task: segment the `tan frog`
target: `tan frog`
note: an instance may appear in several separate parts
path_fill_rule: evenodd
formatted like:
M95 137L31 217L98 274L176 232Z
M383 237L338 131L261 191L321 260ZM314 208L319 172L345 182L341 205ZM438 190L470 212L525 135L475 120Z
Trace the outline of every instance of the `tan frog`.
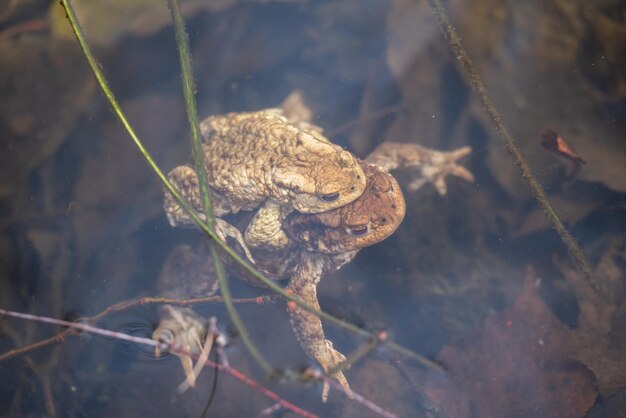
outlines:
M294 209L302 213L315 213L327 211L346 205L360 196L365 188L365 176L356 159L352 154L333 144L320 133L322 129L302 129L303 125L290 123L279 108L245 113L232 113L220 116L212 116L202 121L200 127L204 138L202 147L205 159L205 169L213 198L214 214L219 217L242 210L258 210L246 229L243 239L235 236L241 245L254 248L287 246L287 238L281 228L283 219ZM198 179L195 171L187 166L180 166L171 171L168 176L171 181L202 218L202 204L197 192ZM171 194L166 193L164 205L171 225L194 223L188 214L180 207ZM232 231L222 219L217 220L216 231L220 237L233 236Z
M447 191L445 177L451 174L472 182L472 174L456 162L470 153L470 148L466 147L450 152L433 151L415 144L404 144L387 142L378 147L361 165L367 177L367 187L359 198L339 208L321 213L302 213L292 212L288 217L284 212L278 217L280 225L270 225L269 231L279 230L278 234L262 234L264 245L258 244L248 231L244 241L237 239L240 252L247 254L247 243L253 250L249 258L256 260L256 265L266 276L276 279L289 279L288 288L304 302L319 309L316 293L317 286L322 277L351 261L360 249L381 241L393 233L402 220L405 210L405 205L400 188L388 171L400 168L417 170L415 178L408 187L413 191L428 183L432 183L440 194L445 195ZM314 359L327 371L345 359L324 336L322 325L318 317L296 306L290 309L290 320L299 341L305 352ZM186 198L199 209L200 201L195 173L189 168L182 178ZM291 122L291 126L326 141L320 128L310 123L306 115L303 120ZM185 223L191 221L180 213L182 209L166 202L165 207L172 224L178 219ZM341 371L334 375L345 388L350 388ZM300 98L296 97L294 107L307 110ZM245 277L246 273L236 266L231 266L239 276ZM283 121L268 130L283 129ZM250 225L244 223L242 229L250 231ZM253 216L251 224L258 218L258 213ZM310 116L311 112L296 112ZM292 114L286 106L285 113ZM246 209L237 203L238 209ZM257 223L256 228L264 225ZM236 238L236 234L228 234Z
M352 203L332 211L316 214L301 214L293 211L284 221L282 228L289 239L289 245L283 247L280 251L254 250L253 254L259 269L271 279L289 279L288 289L309 305L319 308L316 292L317 286L322 277L338 269L353 259L360 249L381 241L393 233L402 220L405 212L405 205L401 190L396 181L385 169L363 162L363 170L367 178L367 186L363 194ZM431 181L443 195L446 191L445 177L451 174L469 181L473 178L471 173L457 164L457 160L467 155L470 151L468 147L450 152L433 151L415 144L401 144L387 143L382 145L368 157L366 161L375 161L387 167L417 169L417 174L413 183L419 187ZM290 318L294 331L305 352L319 363L325 371L344 361L345 357L333 347L332 342L325 338L322 324L317 316L297 307L289 308ZM197 338L197 331L193 325L188 327L190 341L185 341L189 336L178 334L178 339L190 346ZM343 373L339 372L335 376L346 389L350 388ZM231 265L235 275L245 278L246 272ZM397 149L402 149L402 158L398 157ZM185 328L177 325L177 330L183 333ZM214 283L214 278L210 277L205 283ZM425 181L418 181L424 177L428 175Z

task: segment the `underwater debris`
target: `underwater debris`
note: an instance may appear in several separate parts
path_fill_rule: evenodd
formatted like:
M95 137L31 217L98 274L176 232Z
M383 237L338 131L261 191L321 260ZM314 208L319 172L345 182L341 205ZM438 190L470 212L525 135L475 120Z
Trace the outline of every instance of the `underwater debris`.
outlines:
M574 176L579 170L582 164L586 164L588 162L577 155L574 151L556 131L549 129L542 134L542 141L541 143L543 147L558 155L571 161L572 165L568 174L570 176Z

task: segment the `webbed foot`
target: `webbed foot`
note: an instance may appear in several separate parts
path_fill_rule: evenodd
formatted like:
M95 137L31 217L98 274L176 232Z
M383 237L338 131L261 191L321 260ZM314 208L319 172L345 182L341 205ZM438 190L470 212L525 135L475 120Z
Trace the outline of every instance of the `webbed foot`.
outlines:
M334 348L332 342L325 338L321 320L316 314L307 311L294 303L288 303L288 311L290 315L290 321L295 334L302 348L309 357L314 359L326 373L345 361L345 356ZM316 309L320 309L316 294L317 280L310 276L304 271L299 271L292 279L288 287L287 291L298 297L304 302ZM349 393L350 387L342 371L333 372L330 377L337 379L338 383ZM326 403L330 386L325 381L322 392L322 401Z
M321 358L316 359L326 372L329 370L344 362L346 358L343 354L333 348L332 341L325 339L326 347L326 354L323 359ZM349 393L352 391L342 371L339 371L334 373L330 376L336 379L341 386ZM322 402L327 402L330 387L328 383L325 382L322 391Z
M377 165L387 170L410 168L419 170L417 176L408 186L408 190L415 191L428 183L432 183L439 194L443 196L447 194L446 176L452 175L470 182L474 180L473 174L467 169L456 162L471 153L471 148L466 146L452 151L439 151L426 148L416 144L404 143L385 142L378 147L366 158L367 162Z

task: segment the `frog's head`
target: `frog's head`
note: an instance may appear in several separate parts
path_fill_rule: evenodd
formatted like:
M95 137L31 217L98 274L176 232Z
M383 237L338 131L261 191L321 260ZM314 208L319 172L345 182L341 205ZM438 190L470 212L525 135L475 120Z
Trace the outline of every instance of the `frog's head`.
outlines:
M162 311L162 317L158 327L153 332L152 339L167 346L172 347L180 348L192 354L200 354L202 347L202 343L206 329L206 323L192 311L186 308L180 308L169 305L164 305ZM157 358L161 355L161 350L157 347L155 353Z
M301 135L302 140L299 144L304 151L298 154L295 161L290 161L288 169L276 169L273 175L274 184L289 190L293 206L298 211L304 213L317 213L331 210L346 205L359 197L365 189L366 179L357 159L349 152L336 145L319 140L310 135Z
M310 250L325 253L339 253L356 250L375 244L385 239L395 231L405 216L405 203L401 189L393 176L377 167L363 163L363 169L367 179L367 186L361 196L352 202L342 207L326 212L314 214L305 214L294 212L288 217L284 230L290 237L294 241L304 245Z
M163 305L161 311L161 320L158 326L153 333L152 338L155 341L166 346L170 349L175 348L182 351L184 353L174 353L180 360L186 376L186 382L179 386L179 390L184 391L186 386L191 387L195 387L196 375L194 368L192 358L187 354L200 354L203 350L203 341L205 340L206 328L206 322L194 312L188 308L182 308L169 305ZM161 354L161 346L156 346L154 355L158 358Z

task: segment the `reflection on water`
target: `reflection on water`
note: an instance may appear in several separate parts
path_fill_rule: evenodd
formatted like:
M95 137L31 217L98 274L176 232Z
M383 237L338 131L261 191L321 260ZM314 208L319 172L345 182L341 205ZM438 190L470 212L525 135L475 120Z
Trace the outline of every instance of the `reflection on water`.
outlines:
M447 47L425 2L392 1L246 2L218 3L189 0L186 5L200 116L275 107L293 91L301 89L315 121L334 142L363 158L383 141L407 142L447 151L471 145L472 153L459 162L476 176L473 183L448 178L448 193L441 197L431 185L410 192L411 173L397 172L407 205L406 218L391 238L362 250L353 262L322 280L317 293L324 311L371 331L386 330L394 342L445 366L446 372L434 372L384 346L378 348L344 372L354 390L400 416L472 417L533 416L611 417L622 411L626 382L624 347L626 250L623 237L626 152L624 145L624 10L618 3L572 4L566 1L496 4L476 0L447 2L451 17L518 145L566 226L580 242L608 296L596 295L577 271L564 246L529 193ZM157 285L169 253L181 243L197 249L203 240L197 230L170 228L162 209L162 187L125 134L97 88L55 2L51 13L32 2L13 2L0 12L0 78L2 85L0 175L1 308L70 320L95 315L121 300L163 294ZM211 392L214 371L205 369L194 388L180 395L176 388L185 378L178 359L168 354L155 361L154 349L81 333L0 362L0 416L201 416ZM112 86L139 135L164 170L189 162L190 151L175 44L166 7L122 2L128 9L114 8L111 2L81 2L78 13ZM293 403L320 416L376 416L332 389L327 405L320 402L321 387L266 379L240 341L221 302L193 306L201 318L218 317L218 329L230 338L225 353L231 365ZM312 365L294 337L284 302L236 305L256 345L274 367L299 369ZM275 402L235 379L220 376L209 416L256 416ZM99 318L97 326L139 337L150 337L159 320L159 304L142 304ZM57 327L14 319L1 318L0 353L25 346L63 331ZM554 130L585 164L573 172L570 160L541 146L543 133ZM326 335L343 354L355 352L368 341L324 322ZM269 291L233 278L229 285L236 298L269 295ZM185 262L176 270L188 278L195 272Z

